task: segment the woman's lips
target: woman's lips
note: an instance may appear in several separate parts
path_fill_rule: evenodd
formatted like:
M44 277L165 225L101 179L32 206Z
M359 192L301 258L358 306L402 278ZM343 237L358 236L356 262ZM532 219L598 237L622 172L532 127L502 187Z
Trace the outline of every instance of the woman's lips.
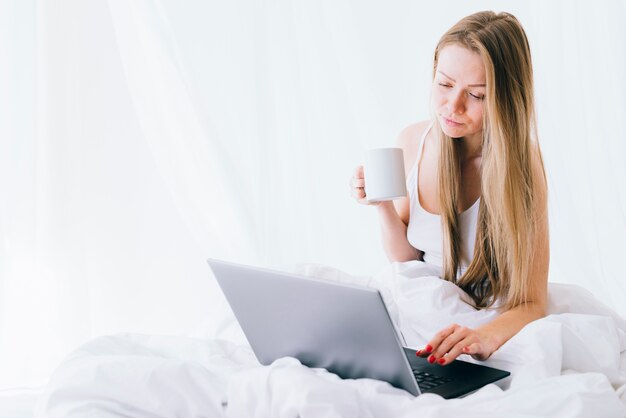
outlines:
M442 116L446 124L447 125L451 127L458 127L464 124L460 123L459 123L447 118Z

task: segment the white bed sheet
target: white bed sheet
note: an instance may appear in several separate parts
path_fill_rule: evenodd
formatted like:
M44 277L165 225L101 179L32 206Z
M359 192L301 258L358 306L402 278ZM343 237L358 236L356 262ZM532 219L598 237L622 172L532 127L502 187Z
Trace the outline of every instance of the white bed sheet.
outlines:
M98 338L82 346L61 363L37 404L35 417L401 417L405 416L522 417L622 417L626 415L626 322L587 292L575 286L550 284L550 315L527 326L492 356L485 364L511 371L512 377L499 385L491 384L462 399L449 400L430 394L415 397L386 383L369 379L343 380L324 370L305 367L294 358L282 358L267 367L258 364L230 313L211 319L210 332L192 337L157 336L126 334ZM428 266L421 262L393 263L371 277L355 277L329 267L311 264L299 264L292 269L299 273L338 281L355 282L379 288L393 318L410 346L420 348L435 331L453 322L473 327L490 320L497 314L490 311L475 311L462 301L467 296L455 286L434 276Z
M34 412L37 399L43 392L43 387L41 388L21 388L0 390L0 418L31 418L34 416Z

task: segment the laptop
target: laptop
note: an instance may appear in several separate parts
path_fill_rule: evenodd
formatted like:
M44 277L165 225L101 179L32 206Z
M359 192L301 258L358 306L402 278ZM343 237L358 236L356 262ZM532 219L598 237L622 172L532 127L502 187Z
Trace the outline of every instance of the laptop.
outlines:
M319 279L283 272L210 259L208 263L254 352L260 363L267 366L280 357L294 357L304 365L314 368L323 368L345 379L369 378L385 381L416 396L425 393L435 393L447 399L464 396L488 384L510 376L509 372L459 360L444 366L433 364L415 355L416 350L403 347L380 293L377 289Z

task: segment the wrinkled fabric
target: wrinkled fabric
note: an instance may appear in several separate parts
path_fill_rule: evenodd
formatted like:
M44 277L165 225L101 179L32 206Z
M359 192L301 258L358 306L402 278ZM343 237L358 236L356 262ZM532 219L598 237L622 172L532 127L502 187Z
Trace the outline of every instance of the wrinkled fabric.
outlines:
M403 417L415 416L426 417L586 417L590 416L621 417L626 416L626 322L584 290L574 286L550 284L548 316L527 325L482 364L510 371L513 375L503 381L488 385L461 399L446 400L432 393L415 397L384 382L368 379L344 380L325 370L306 367L294 358L280 358L267 367L258 363L231 313L226 313L210 335L199 332L193 337L158 336L123 334L97 338L80 347L60 364L36 407L36 417ZM300 263L290 269L297 274L373 287L380 290L394 323L409 347L421 347L435 332L452 323L475 327L488 322L498 315L494 310L476 310L470 306L468 296L456 286L438 278L432 266L416 262L394 263L372 276L357 277L327 266ZM470 357L460 356L464 360L477 362Z

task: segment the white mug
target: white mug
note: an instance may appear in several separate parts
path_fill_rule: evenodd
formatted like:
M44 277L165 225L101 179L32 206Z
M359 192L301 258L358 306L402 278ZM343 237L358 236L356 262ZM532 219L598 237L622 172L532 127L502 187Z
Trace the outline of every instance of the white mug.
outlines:
M367 202L377 202L391 200L404 197L407 195L403 153L402 148L375 148L367 151L364 169L365 185L365 191Z

